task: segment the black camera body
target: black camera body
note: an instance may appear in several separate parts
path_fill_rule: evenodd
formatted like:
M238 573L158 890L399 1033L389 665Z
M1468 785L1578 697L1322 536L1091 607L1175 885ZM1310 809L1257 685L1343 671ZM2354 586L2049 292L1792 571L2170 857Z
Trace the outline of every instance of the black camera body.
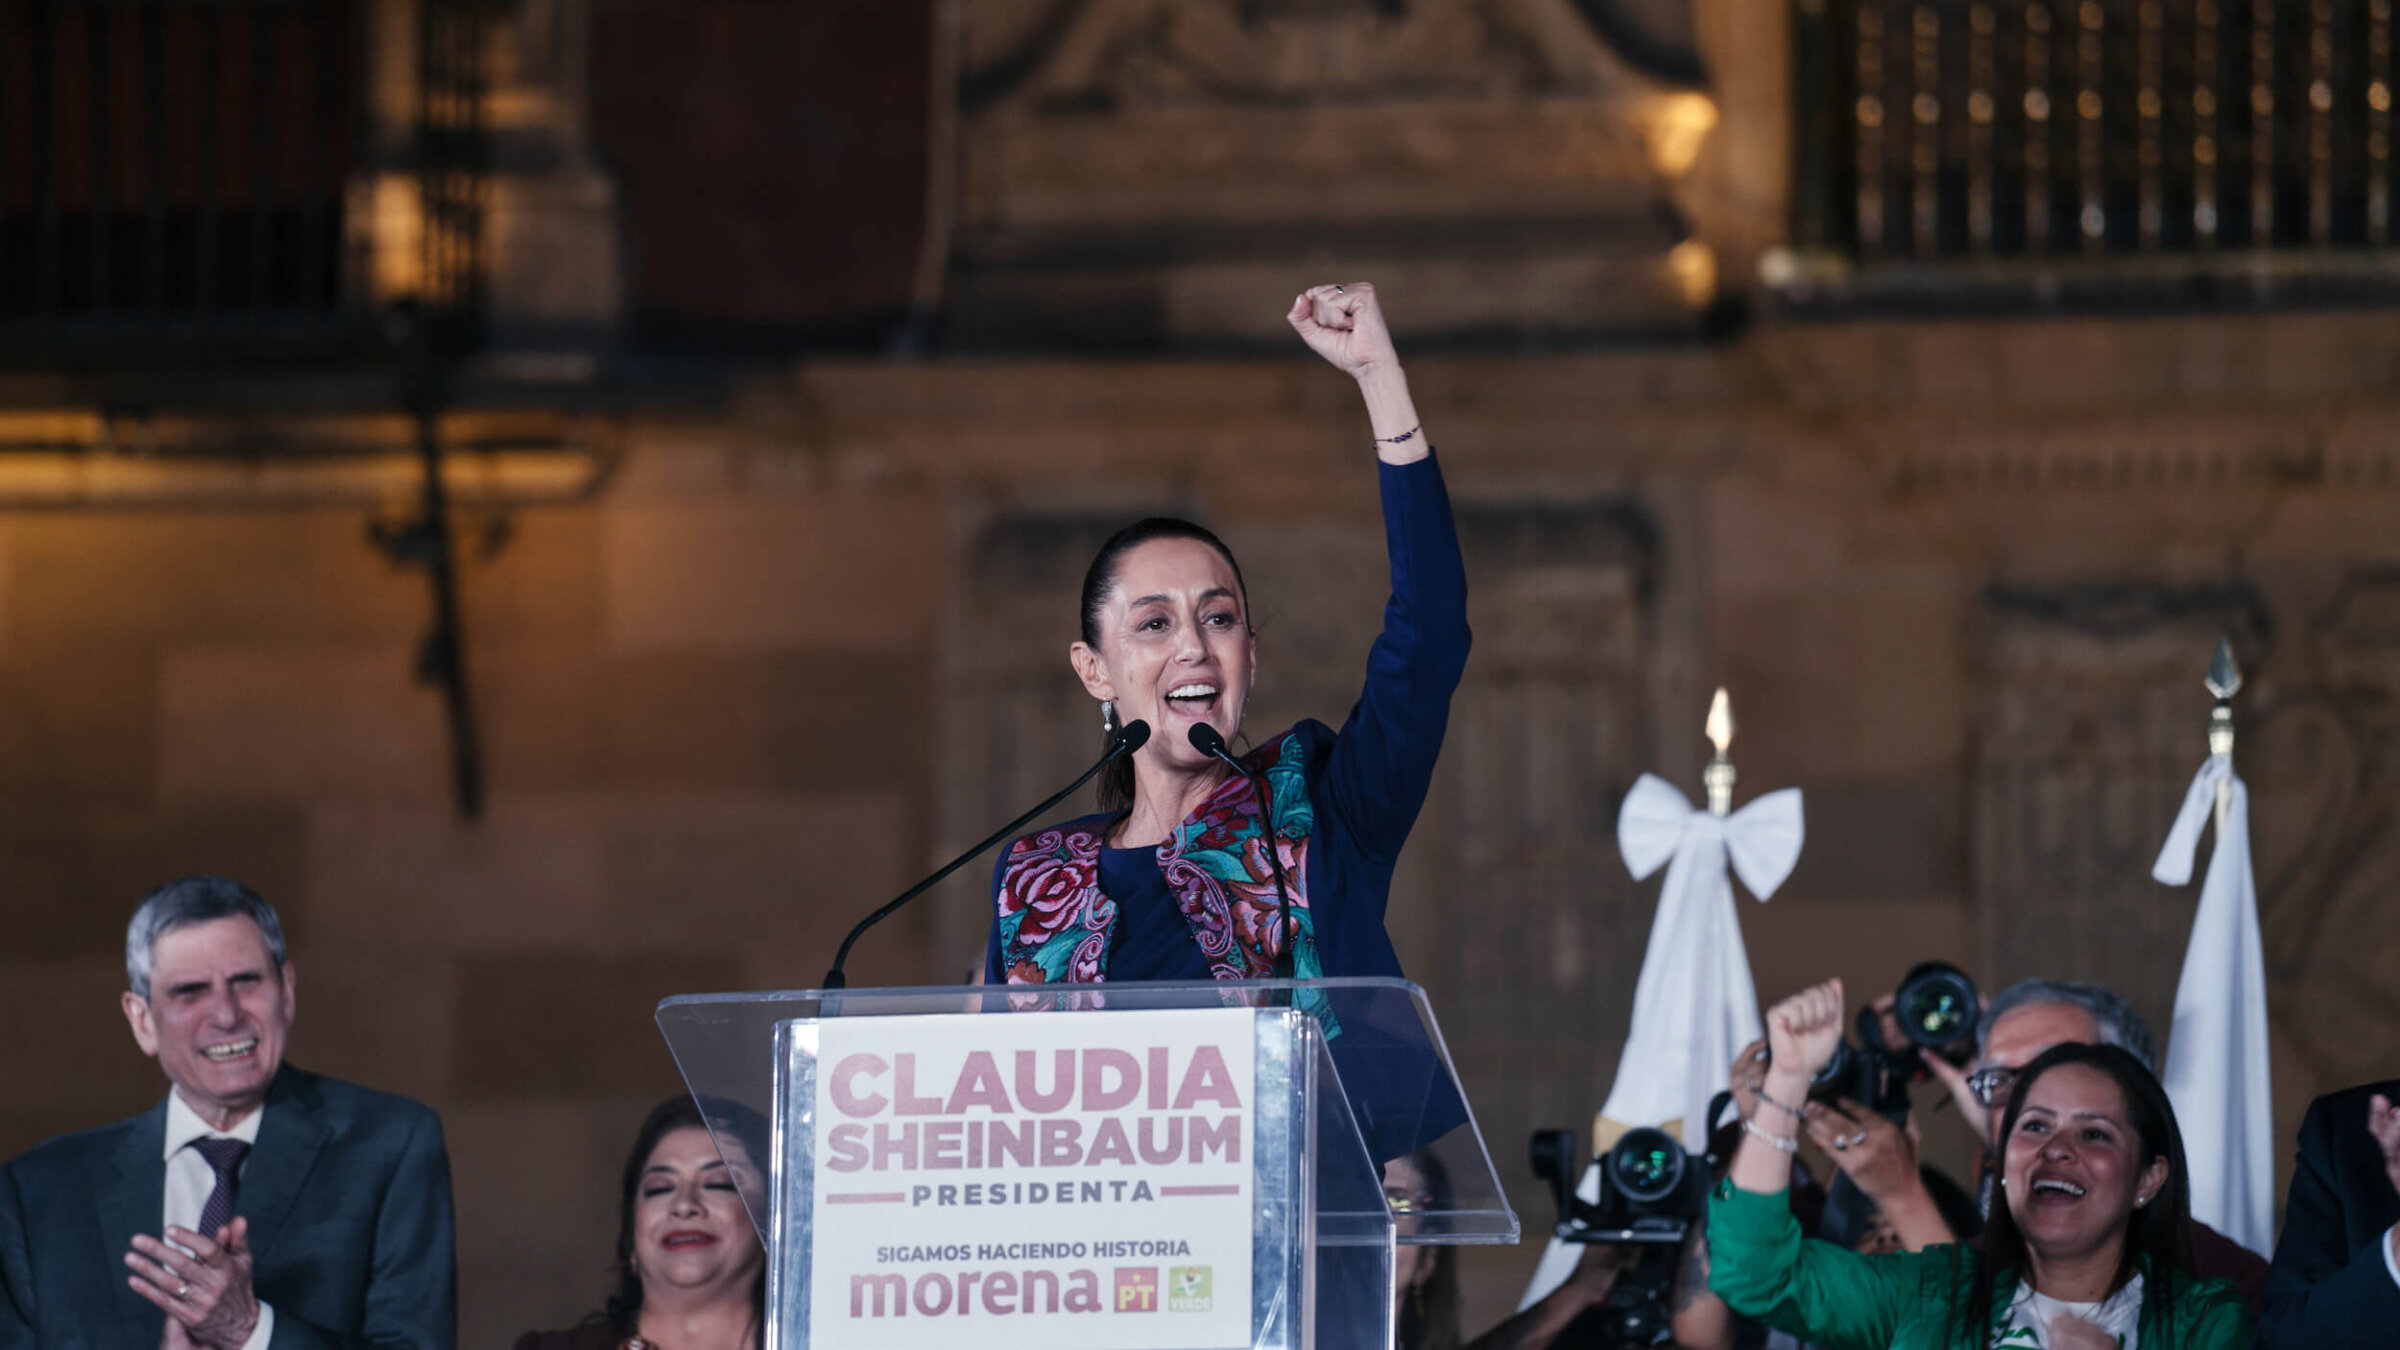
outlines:
M1649 1346L1664 1340L1669 1333L1670 1303L1681 1244L1704 1212L1710 1168L1705 1156L1689 1154L1674 1136L1647 1126L1626 1132L1607 1152L1591 1160L1598 1175L1598 1200L1588 1201L1575 1193L1575 1138L1571 1130L1536 1131L1531 1142L1533 1171L1552 1188L1560 1217L1553 1236L1570 1243L1627 1245L1637 1249L1634 1262L1620 1274L1606 1302L1576 1320L1575 1328L1589 1328L1593 1335L1577 1339L1562 1333L1559 1345L1582 1344L1591 1339L1608 1346Z
M1661 1130L1646 1127L1628 1131L1608 1151L1592 1160L1599 1173L1599 1199L1588 1202L1574 1192L1576 1178L1568 1165L1575 1152L1572 1131L1536 1131L1532 1138L1532 1163L1536 1176L1550 1184L1561 1214L1553 1235L1566 1242L1649 1243L1678 1244L1705 1209L1706 1159L1688 1154L1677 1139Z

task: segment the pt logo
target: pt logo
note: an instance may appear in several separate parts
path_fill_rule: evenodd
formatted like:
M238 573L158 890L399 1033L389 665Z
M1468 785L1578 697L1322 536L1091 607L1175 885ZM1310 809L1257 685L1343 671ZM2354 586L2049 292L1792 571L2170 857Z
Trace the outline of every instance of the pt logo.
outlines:
M1208 1312L1213 1306L1212 1267L1203 1265L1170 1268L1168 1272L1168 1310L1175 1312Z
M1158 1312L1158 1273L1155 1267L1133 1268L1119 1268L1115 1269L1115 1312Z

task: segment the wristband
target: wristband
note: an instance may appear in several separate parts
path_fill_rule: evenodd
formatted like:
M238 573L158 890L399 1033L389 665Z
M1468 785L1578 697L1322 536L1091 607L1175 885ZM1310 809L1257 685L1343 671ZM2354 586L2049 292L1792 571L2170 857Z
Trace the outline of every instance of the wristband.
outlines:
M1755 1124L1751 1118L1743 1117L1741 1123L1745 1132L1765 1142L1777 1150L1789 1154L1796 1154L1798 1150L1797 1137L1776 1135Z
M1386 444L1397 445L1408 441L1416 437L1421 429L1421 423L1396 436L1388 438L1375 437L1375 443L1379 445Z

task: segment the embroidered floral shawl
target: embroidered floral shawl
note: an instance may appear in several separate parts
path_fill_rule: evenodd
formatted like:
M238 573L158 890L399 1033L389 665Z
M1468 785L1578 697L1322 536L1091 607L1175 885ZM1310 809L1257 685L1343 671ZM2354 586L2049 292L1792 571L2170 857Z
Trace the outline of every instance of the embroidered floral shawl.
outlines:
M1247 777L1230 777L1156 850L1162 873L1216 980L1270 978L1280 952L1279 901L1255 788ZM1041 831L1012 844L997 895L1001 960L1009 983L1103 983L1118 906L1102 892L1098 877L1104 825ZM1322 976L1304 866L1315 818L1306 790L1304 752L1299 735L1289 734L1243 758L1267 783L1273 821L1272 840L1282 860L1297 938L1294 969L1300 979Z

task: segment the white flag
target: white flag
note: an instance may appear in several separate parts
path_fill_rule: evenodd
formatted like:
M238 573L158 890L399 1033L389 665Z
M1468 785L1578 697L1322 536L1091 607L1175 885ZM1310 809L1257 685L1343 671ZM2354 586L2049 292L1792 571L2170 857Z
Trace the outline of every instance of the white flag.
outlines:
M2273 1130L2267 998L2248 825L2246 787L2225 758L2211 756L2196 776L2153 870L2155 880L2171 886L2188 885L2201 832L2213 814L2217 783L2230 781L2229 812L2207 868L2176 996L2163 1080L2183 1135L2195 1218L2263 1256L2272 1252L2274 1193Z

